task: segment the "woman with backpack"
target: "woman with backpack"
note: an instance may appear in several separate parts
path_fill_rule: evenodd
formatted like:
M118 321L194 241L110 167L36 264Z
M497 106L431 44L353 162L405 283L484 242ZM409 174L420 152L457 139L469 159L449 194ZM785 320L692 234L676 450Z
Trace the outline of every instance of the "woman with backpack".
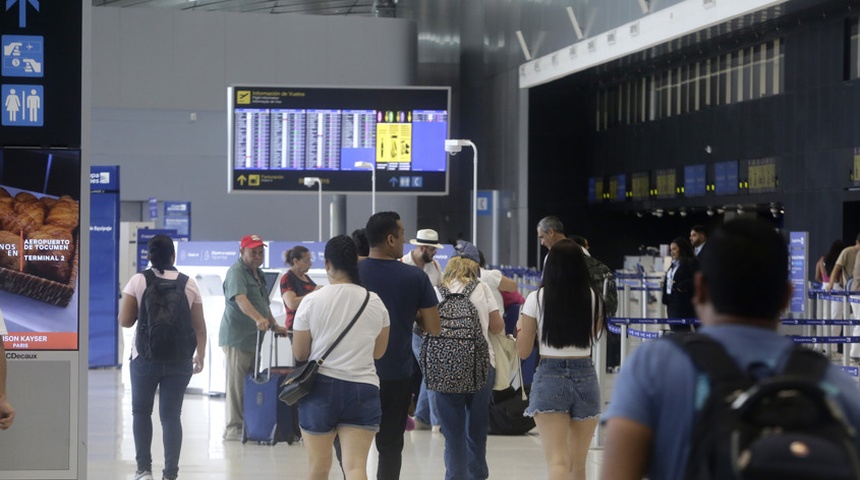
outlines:
M445 443L444 458L446 470L446 479L485 479L490 476L486 460L486 447L489 424L489 407L495 375L495 365L493 349L489 345L489 332L501 334L504 330L504 321L489 286L479 280L480 262L478 250L473 244L461 240L455 246L456 254L448 262L442 276L442 284L436 289L441 302L439 308L442 326L442 331L438 337L425 337L421 352L423 369L428 388L436 392L437 413ZM441 344L439 350L449 358L432 356L432 344L445 342L445 337L453 334L450 326L459 320L481 331L474 338L474 352L463 353ZM472 361L487 375L472 380L472 385L454 385L450 379L461 376L450 375L438 368L440 364L461 366ZM476 317L462 318L455 310L470 311ZM455 302L467 308L447 308L454 304L448 302ZM467 297L467 302L457 299L458 295Z
M151 447L153 430L151 418L156 391L159 390L159 412L162 425L165 460L163 479L177 479L183 432L180 417L185 391L192 375L202 372L206 348L206 332L201 295L195 281L191 278L178 272L174 266L175 252L172 238L164 235L156 235L147 244L148 258L152 268L133 276L123 290L118 316L121 327L131 328L137 324L130 359L132 395L133 432L136 451L137 469L134 480L153 480Z
M339 235L329 240L325 248L325 266L329 285L305 296L297 310L293 330L293 346L295 358L302 361L317 361L333 348L320 366L312 390L298 401L299 417L303 440L307 449L309 478L313 480L328 479L332 463L332 448L335 437L339 438L345 477L349 480L366 479L366 463L371 444L379 427L382 414L378 378L374 361L382 357L388 346L390 323L388 311L379 296L363 288L359 282L357 247L350 237ZM334 342L346 331L339 344Z
M525 360L531 353L538 339L540 360L535 374L525 415L535 418L546 460L549 479L585 479L585 467L588 450L600 414L600 393L595 369L591 357L591 349L597 335L604 327L602 320L602 297L591 286L591 280L581 248L571 240L566 239L555 243L547 257L540 288L528 296L517 326L517 348L519 356Z

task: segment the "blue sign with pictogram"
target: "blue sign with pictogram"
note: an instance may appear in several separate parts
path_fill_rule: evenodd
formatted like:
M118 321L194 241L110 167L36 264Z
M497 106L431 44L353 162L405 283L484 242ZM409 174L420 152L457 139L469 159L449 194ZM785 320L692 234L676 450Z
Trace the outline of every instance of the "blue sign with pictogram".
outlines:
M8 11L17 4L18 6L18 24L19 28L27 28L27 4L30 4L35 11L39 11L40 7L40 0L6 0L6 10Z
M43 77L44 57L44 37L29 35L1 35L0 42L2 46L2 69L0 73L4 77Z
M29 127L40 126L44 125L43 107L44 87L40 85L27 85L5 84L0 86L0 100L2 107L0 122L3 126L14 126Z

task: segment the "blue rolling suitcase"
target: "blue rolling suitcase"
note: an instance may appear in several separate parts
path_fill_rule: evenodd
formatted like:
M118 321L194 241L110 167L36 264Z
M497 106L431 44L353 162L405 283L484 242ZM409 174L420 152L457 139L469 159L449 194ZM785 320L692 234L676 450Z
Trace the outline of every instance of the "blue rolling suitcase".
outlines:
M261 360L260 349L260 332L258 332L254 371L244 379L244 396L243 409L244 421L242 443L249 441L271 445L275 445L279 441L286 441L289 445L301 438L300 430L298 426L298 406L289 406L278 400L279 387L288 369L279 368L275 369L271 367L261 372L260 365ZM273 335L271 346L275 353L269 356L271 364L273 358L277 358L277 338Z

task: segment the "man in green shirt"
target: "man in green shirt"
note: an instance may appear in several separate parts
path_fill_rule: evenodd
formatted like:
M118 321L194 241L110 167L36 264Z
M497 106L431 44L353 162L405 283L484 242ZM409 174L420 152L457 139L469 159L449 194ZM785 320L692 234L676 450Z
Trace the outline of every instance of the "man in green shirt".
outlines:
M259 235L249 235L242 238L240 245L240 257L228 270L224 283L225 308L219 331L219 344L225 352L227 368L226 390L227 412L227 423L223 436L224 441L241 441L243 423L243 400L244 378L254 370L257 331L265 331L271 328L278 334L286 334L284 327L277 326L269 306L269 293L261 266L264 260L264 244Z

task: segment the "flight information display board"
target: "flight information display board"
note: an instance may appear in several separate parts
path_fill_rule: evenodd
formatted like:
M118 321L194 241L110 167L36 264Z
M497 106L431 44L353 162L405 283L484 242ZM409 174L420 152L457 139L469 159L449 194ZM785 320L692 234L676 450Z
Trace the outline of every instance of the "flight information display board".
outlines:
M648 198L650 182L650 176L648 172L632 173L631 198L634 200L645 200Z
M616 188L610 191L615 194L613 200L620 201L625 201L627 196L627 176L624 174L620 174L615 178L616 184Z
M748 160L748 193L758 193L775 192L777 185L776 162L775 158L764 158L762 159Z
M706 165L703 164L684 166L684 193L686 197L704 196L706 192Z
M656 171L656 182L657 186L655 196L659 198L672 198L676 197L677 181L676 169L662 169Z
M412 194L447 194L448 161L443 142L449 137L450 87L357 88L232 86L228 88L229 140L229 191L309 191L302 180L307 177L320 177L324 192L371 192L371 167L376 171L376 192Z
M718 195L733 195L738 193L739 189L738 162L734 160L730 161L718 162L714 164L714 192Z

